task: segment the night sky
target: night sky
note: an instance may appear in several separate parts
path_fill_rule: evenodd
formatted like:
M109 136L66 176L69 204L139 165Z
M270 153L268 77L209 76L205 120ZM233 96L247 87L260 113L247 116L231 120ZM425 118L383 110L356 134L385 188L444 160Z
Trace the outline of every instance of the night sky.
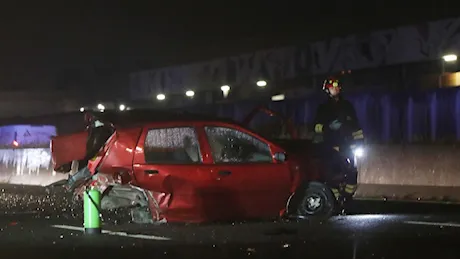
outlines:
M13 1L7 4L2 2L0 10L0 90L21 90L62 89L68 87L82 86L96 79L136 70L190 62L265 48L294 44L355 32L365 32L370 30L460 15L459 9L442 1L417 1L419 7L390 5L384 1L371 1L366 5L358 5L356 1L174 1L133 1Z

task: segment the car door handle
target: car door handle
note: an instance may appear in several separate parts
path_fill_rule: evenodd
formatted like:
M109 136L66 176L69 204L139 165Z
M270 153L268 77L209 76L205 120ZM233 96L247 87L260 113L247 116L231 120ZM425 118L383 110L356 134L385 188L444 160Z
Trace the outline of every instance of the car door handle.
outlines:
M219 171L219 175L226 176L230 175L231 173L231 171Z
M152 175L157 174L160 172L157 170L144 170L144 173L147 174Z

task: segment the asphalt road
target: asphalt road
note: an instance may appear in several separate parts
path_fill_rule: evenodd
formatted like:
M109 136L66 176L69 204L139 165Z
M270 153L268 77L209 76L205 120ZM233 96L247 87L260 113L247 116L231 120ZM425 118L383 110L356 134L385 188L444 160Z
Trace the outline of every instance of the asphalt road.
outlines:
M460 252L460 206L422 203L398 203L378 201L356 201L346 216L338 216L323 222L315 221L298 221L258 222L194 225L140 225L134 224L112 212L105 214L104 235L88 236L82 233L81 205L71 203L67 195L59 190L51 190L47 192L43 189L14 186L0 186L0 257L7 258L145 258L238 258L242 257L273 258L460 258Z

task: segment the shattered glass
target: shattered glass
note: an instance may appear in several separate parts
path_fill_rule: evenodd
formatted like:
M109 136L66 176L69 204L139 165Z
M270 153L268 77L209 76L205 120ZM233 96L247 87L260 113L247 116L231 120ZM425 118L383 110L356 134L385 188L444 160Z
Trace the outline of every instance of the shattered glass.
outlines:
M211 148L214 161L218 163L221 162L244 163L253 162L272 162L272 159L269 145L252 136L237 130L223 127L205 127L205 129Z
M192 145L197 145L197 140L195 132L193 128L189 127L176 127L178 128L173 128L151 129L147 134L145 145L146 148L178 148L184 146L184 138L188 137L192 141Z
M174 128L151 129L147 134L145 142L145 153L146 161L150 163L167 163L178 164L197 163L202 161L198 142L195 131L192 127L178 127Z

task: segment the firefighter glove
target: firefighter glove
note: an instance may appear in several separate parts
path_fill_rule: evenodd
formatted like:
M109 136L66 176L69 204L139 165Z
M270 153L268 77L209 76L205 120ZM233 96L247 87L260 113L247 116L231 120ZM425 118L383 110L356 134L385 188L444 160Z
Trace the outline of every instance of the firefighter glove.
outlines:
M341 127L342 123L337 120L335 120L329 125L330 129L331 129L335 131L337 130Z

